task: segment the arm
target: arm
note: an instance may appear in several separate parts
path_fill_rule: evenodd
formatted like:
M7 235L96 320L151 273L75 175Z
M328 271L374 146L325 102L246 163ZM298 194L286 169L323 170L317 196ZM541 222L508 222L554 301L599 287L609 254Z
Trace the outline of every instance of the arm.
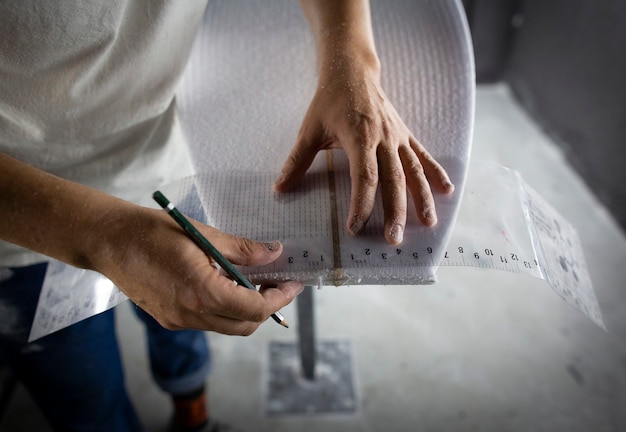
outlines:
M445 171L413 136L387 98L380 84L380 64L376 51L370 18L369 3L365 0L300 0L316 41L319 75L317 91L306 114L295 145L284 165L281 175L274 187L279 192L289 189L301 179L319 150L336 147L344 148L349 160L352 185L350 208L347 223L348 231L356 235L363 229L372 211L378 182L382 185L382 195L385 218L385 237L389 243L398 244L402 241L406 218L407 207L406 192L407 188L413 197L418 217L425 225L432 226L437 220L431 186L441 193L452 193L454 188Z
M128 297L152 315L164 326L171 329L194 328L230 334L251 334L269 315L290 302L301 289L299 283L286 283L257 292L233 285L232 281L221 274L204 254L164 212L138 206L85 186L59 178L0 153L0 238L79 267L95 270L110 278ZM228 235L198 223L197 228L219 248L230 261L243 265L262 265L273 261L283 252L280 243L264 244Z

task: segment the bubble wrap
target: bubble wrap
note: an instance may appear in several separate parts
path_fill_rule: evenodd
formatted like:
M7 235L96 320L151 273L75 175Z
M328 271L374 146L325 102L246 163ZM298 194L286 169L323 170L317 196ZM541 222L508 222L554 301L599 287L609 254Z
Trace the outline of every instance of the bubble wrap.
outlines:
M291 0L274 0L269 2L215 1L210 3L187 71L181 84L178 101L183 125L191 150L194 167L197 172L279 172L295 141L299 127L316 88L317 74L314 40L298 3ZM381 61L383 87L394 106L415 136L447 170L457 188L452 198L436 196L439 220L436 229L419 231L423 241L440 251L449 237L462 193L471 146L474 102L474 76L472 47L461 3L449 0L379 0L371 2L372 18L377 50ZM387 275L384 268L363 271L362 281L372 283L433 283L437 266L423 266L403 275ZM313 176L326 170L325 158L320 154L308 174Z

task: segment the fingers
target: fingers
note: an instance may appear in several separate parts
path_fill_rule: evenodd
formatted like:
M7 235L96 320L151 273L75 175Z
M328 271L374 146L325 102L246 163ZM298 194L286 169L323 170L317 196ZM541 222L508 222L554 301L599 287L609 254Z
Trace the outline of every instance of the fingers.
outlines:
M263 298L267 305L266 310L267 314L264 319L267 319L267 317L291 303L295 297L303 291L304 287L303 283L296 281L287 281L276 285L275 287L263 286L259 292Z
M207 322L202 322L201 325L219 326L215 331L230 334L249 334L257 328L249 323L260 323L266 320L270 315L291 302L303 287L301 283L295 282L286 282L259 292L235 285L232 280L208 265L205 269L206 273L198 293L200 298L194 299L188 303L190 307L202 311ZM276 242L263 243L221 232L210 227L205 227L210 233L215 245L224 255L227 259L235 264L254 266L267 264L278 258L282 252L282 243Z
M433 185L438 192L446 194L451 194L455 189L446 171L432 156L412 135L409 140L410 145L413 151L418 158L425 174L431 185Z
M385 220L384 234L387 241L392 244L402 243L407 211L406 188L411 193L418 219L427 226L434 226L438 220L431 186L439 192L449 194L455 190L445 170L414 138L409 137L410 146L402 145L395 147L382 143L378 146L374 158L369 151L353 155L350 163L352 190L350 211L347 223L349 232L354 235L362 230L373 209L377 184L379 179L381 186L381 191Z
M254 290L236 285L230 278L213 266L212 259L204 259L194 258L195 270L191 273L197 275L184 278L185 282L172 287L176 293L176 301L169 306L166 313L158 315L160 323L167 328L174 329L192 328L215 331L225 334L248 335L255 331L259 323L265 321L267 317L292 301L302 288L300 283L286 283L267 290L262 294ZM282 252L282 243L276 242L263 243L225 233L208 226L195 222L196 226L225 257L234 264L255 266L267 264L279 257ZM195 256L203 254L199 249L194 247L190 250L197 252Z
M402 242L406 222L407 206L406 188L411 193L418 219L427 226L434 226L437 222L437 217L434 198L431 189L431 184L440 192L449 194L455 189L446 172L418 142L411 138L411 146L401 145L397 148L380 144L375 151L363 151L364 146L358 147L361 151L352 153L346 148L350 162L351 188L351 201L347 224L348 231L353 235L359 234L363 229L374 207L376 190L380 180L385 221L384 236L390 244L398 244Z
M251 333L272 314L289 304L302 291L303 287L301 283L291 281L279 284L275 287L265 287L259 292L232 285L232 280L223 287L225 296L213 302L213 306L217 312L213 314L205 314L205 325L210 325L211 329L224 334L241 335L247 336Z
M224 297L215 299L217 313L221 316L243 321L259 322L263 322L271 315L291 302L303 289L303 285L298 282L289 281L279 284L275 287L266 287L261 291L256 291L237 286L233 286L231 281L230 286L226 285L225 287Z
M178 293L178 308L170 307L167 315L160 316L159 322L165 327L172 330L191 328L202 330L214 331L219 333L233 335L249 335L272 314L289 304L303 290L303 285L298 282L285 282L272 287L266 287L260 291L251 290L238 285L209 265L202 269L198 269L205 274L198 285L186 287Z
M317 145L310 145L313 143L319 143L320 132L315 130L311 134L302 129L295 145L292 149L281 171L281 174L274 184L273 187L276 192L283 192L288 190L301 180L310 166L321 147Z
M437 222L437 217L434 199L431 189L431 185L438 191L445 194L451 194L454 190L454 186L451 182L445 170L415 138L411 136L409 140L410 148L400 148L402 162L407 178L407 186L413 198L416 212L419 220L427 226L434 226Z
M434 226L437 221L434 199L422 164L414 151L406 147L400 148L400 157L406 174L407 182L407 187L413 198L415 209L419 220L427 226Z
M357 145L345 149L349 160L349 164L351 183L351 190L350 207L347 222L347 229L350 234L355 235L359 234L365 226L369 218L374 207L376 192L378 185L378 162L375 147L365 150L365 146Z
M378 157L380 169L380 181L382 192L382 200L385 218L385 226L384 231L385 239L390 243L396 245L401 243L403 239L403 235L406 222L407 203L406 194L406 179L401 160L397 152L388 150L381 150L380 146L378 152Z

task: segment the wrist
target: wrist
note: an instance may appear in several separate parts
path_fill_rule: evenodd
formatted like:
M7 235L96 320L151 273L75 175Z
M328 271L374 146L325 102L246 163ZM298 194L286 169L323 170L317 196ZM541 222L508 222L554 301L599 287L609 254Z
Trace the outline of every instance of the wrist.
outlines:
M93 191L88 198L88 203L72 222L75 229L75 240L67 252L71 254L68 260L70 264L83 268L104 273L108 263L112 261L115 251L119 252L122 236L118 234L120 225L127 220L132 220L132 215L129 214L128 209L132 204L99 191Z
M368 0L301 0L301 4L306 15L316 40L318 64L320 68L320 75L324 74L338 62L342 63L349 59L352 63L357 63L359 67L378 73L380 69L380 64L376 52L369 5Z
M321 48L322 52L318 53L319 63L319 73L320 81L338 78L345 78L357 75L366 75L375 78L377 81L380 77L381 67L379 59L374 48L366 44L350 40L345 41L338 41L324 48Z
M143 241L148 242L152 237L149 233L155 229L155 222L158 218L151 217L150 213L158 211L150 209L113 197L108 197L105 210L100 213L98 217L93 220L90 233L86 238L85 255L89 257L89 266L93 269L108 276L110 272L114 272L121 261L127 264L135 258L138 251L136 247L136 241Z

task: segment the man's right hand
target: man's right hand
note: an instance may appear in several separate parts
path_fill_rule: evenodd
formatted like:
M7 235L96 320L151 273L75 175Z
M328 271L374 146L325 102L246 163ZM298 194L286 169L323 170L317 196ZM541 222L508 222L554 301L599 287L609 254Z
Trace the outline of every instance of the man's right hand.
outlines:
M303 288L302 284L297 282L286 282L270 286L265 286L258 292L236 285L215 266L215 262L204 253L164 211L139 208L130 208L131 214L118 214L108 223L111 245L105 254L101 254L100 266L102 271L139 306L154 317L160 324L169 329L191 328L235 335L249 335L273 313L290 303ZM263 243L223 233L211 227L195 222L195 226L232 264L256 266L265 265L277 259L282 254L282 246L279 242Z

